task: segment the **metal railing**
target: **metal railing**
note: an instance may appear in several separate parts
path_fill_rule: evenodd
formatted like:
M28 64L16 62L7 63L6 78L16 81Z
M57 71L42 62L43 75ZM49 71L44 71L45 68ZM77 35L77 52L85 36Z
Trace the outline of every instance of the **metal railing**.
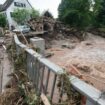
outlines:
M57 87L58 77L59 75L64 73L63 69L51 62L42 56L26 46L19 41L17 35L14 35L14 39L16 44L17 52L18 53L23 49L25 49L27 56L27 73L30 80L33 84L37 93L37 94L44 93L49 97L51 98L51 101L53 101L53 100L57 102L59 99L59 93ZM91 86L83 81L74 76L71 76L69 77L72 87L81 94L86 97L87 101L86 99L86 105L105 105L105 100L102 96L101 92L95 88Z

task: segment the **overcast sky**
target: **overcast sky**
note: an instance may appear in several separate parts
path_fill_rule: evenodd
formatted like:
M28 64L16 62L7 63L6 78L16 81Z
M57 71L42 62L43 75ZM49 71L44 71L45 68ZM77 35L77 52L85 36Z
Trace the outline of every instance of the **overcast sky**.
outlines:
M35 9L37 9L41 12L45 10L49 10L53 15L55 18L57 17L58 13L57 8L58 10L58 6L61 1L62 0L29 0L29 1ZM0 0L0 4L4 3L6 0Z

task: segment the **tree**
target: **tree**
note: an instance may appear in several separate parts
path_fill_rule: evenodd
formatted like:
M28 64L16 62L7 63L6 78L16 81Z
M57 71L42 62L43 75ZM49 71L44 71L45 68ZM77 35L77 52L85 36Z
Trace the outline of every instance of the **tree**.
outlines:
M28 10L24 9L16 9L12 14L13 19L19 24L25 24L30 18L30 14Z
M7 23L5 15L1 13L0 16L0 27L5 27Z
M38 11L34 9L33 8L30 14L32 19L33 18L38 18L40 15L39 11Z
M53 18L53 16L48 10L44 12L43 16Z
M85 29L90 26L91 26L94 19L94 13L97 12L97 6L98 6L96 1L98 0L96 0L94 1L95 3L94 5L93 1L94 0L62 0L61 4L60 4L58 9L59 13L59 19L65 23L71 25L69 26L78 27L80 29Z
M95 18L96 16L95 21L96 19L95 25L98 27L105 27L105 0L99 0L100 2L100 4L97 14L95 14Z

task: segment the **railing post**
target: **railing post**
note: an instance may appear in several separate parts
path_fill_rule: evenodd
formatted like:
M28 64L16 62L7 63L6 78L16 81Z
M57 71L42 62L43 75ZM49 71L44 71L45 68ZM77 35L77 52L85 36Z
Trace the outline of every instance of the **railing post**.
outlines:
M51 100L52 102L54 91L56 82L57 76L55 73L54 78L52 87L51 94Z
M49 81L50 73L50 69L48 69L48 71L46 83L45 90L45 94L47 94L47 90Z
M40 92L43 92L44 89L42 88L44 88L43 83L44 75L45 67L44 64L41 72L41 79L40 88Z

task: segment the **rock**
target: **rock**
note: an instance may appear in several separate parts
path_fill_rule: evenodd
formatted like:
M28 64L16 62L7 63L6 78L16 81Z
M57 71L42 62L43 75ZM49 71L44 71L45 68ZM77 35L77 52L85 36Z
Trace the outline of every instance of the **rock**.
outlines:
M63 45L62 43L62 48L68 48L69 46L69 44L68 43L64 43Z
M51 57L55 54L50 52L48 53L46 53L45 56L47 58Z
M62 48L74 49L75 47L75 45L74 44L64 43L66 44L62 44Z
M86 43L84 44L88 46L92 45L93 44L88 42Z
M78 65L77 68L82 71L88 73L92 70L89 69L91 68L86 65Z

